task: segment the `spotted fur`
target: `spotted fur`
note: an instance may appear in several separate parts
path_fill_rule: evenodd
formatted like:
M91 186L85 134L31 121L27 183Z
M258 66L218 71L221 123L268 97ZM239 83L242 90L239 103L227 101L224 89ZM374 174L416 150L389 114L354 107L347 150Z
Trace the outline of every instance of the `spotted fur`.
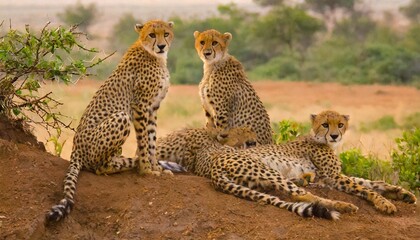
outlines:
M381 212L390 214L396 212L396 207L389 201L384 196L392 199L404 201L410 203L416 202L416 197L408 191L400 187L388 184L382 181L372 181L360 178L349 177L341 173L341 162L335 153L334 149L341 140L348 126L349 116L340 114L334 111L325 111L319 114L311 116L312 124L312 135L303 137L294 141L279 145L271 145L259 146L255 148L244 150L242 154L256 156L262 162L271 168L280 172L289 179L298 179L304 176L310 176L313 181L315 174L318 179L318 183L332 187L344 192L356 195L374 204L375 208Z
M143 25L137 24L135 28L139 34L139 38L128 50L120 63L110 76L99 89L87 107L82 116L74 137L70 163L64 182L64 198L47 213L46 218L48 222L59 221L69 214L74 204L74 198L79 171L83 168L98 174L109 174L131 169L137 166L140 174L152 173L157 175L162 171L157 162L155 156L156 122L156 113L162 100L165 96L169 86L169 74L166 64L167 53L173 38L173 22L168 23L158 20L152 20ZM137 158L127 158L120 155L121 147L129 135L131 122L133 123L137 140Z
M301 216L306 217L312 216L330 219L338 219L340 214L336 211L345 212L353 212L358 208L351 204L338 201L333 201L316 196L298 187L292 182L282 176L277 170L271 169L252 155L243 155L242 152L247 150L237 150L229 145L223 145L214 136L204 129L190 129L172 133L166 137L159 139L157 144L158 150L158 156L160 160L174 161L181 164L191 172L199 176L210 178L213 185L216 189L235 196L267 204L273 205L280 208L284 208ZM263 191L273 189L285 192L291 195L292 199L298 202L290 202L284 201L277 197L266 193ZM220 134L224 139L228 139L232 137L235 139L243 139L239 142L245 143L250 141L246 137L235 134L231 137L231 129Z

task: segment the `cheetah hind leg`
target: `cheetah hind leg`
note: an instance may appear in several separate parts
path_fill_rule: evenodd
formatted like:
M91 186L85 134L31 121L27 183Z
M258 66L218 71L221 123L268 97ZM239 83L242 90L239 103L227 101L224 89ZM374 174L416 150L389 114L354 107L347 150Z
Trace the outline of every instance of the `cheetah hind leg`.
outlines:
M330 210L322 205L316 203L304 202L288 202L284 201L277 197L251 189L247 187L237 184L224 175L212 176L212 181L215 188L238 197L258 202L275 206L279 208L286 209L291 212L293 212L300 216L305 217L316 217L328 219L335 220L339 219L340 213L334 210Z
M134 158L129 158L121 156L122 150L122 146L128 137L130 132L130 117L124 112L119 112L111 115L96 128L94 132L95 132L91 147L92 151L92 156L96 156L98 160L95 169L95 173L99 175L106 174L111 174L129 170L135 168L139 162ZM100 145L96 145L99 141Z
M111 174L125 171L133 169L137 167L138 160L137 162L135 158L128 158L120 156L115 156L111 158L111 160L101 165L101 166L97 168L95 173L98 175Z

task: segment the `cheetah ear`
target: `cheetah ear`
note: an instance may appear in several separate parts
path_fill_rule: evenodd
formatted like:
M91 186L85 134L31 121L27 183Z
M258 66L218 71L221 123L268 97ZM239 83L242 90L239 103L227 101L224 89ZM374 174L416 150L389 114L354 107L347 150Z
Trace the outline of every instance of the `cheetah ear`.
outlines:
M223 34L223 38L224 38L226 43L229 43L230 42L232 38L232 34L228 32L227 32Z
M135 23L135 28L136 32L140 33L141 29L145 26L144 25L137 23L136 25Z
M168 26L171 28L173 28L174 24L173 20L172 22L171 20L169 23L168 21Z
M348 115L342 115L345 120L349 121L350 120L350 116Z
M316 114L310 114L310 117L312 124L317 116Z
M193 35L194 35L194 38L197 38L199 36L200 32L199 31L195 31Z

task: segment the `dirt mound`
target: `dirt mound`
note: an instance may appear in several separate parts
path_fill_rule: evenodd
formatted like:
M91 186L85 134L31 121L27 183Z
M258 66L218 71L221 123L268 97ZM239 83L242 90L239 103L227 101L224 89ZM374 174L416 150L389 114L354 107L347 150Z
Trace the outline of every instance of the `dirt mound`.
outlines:
M310 191L327 198L336 199L353 203L361 209L354 215L345 214L336 222L320 219L304 219L288 211L258 204L215 191L210 184L209 180L191 175L183 175L155 177L139 177L133 172L129 172L107 176L99 176L83 171L80 176L77 190L75 208L68 218L61 223L45 227L43 214L61 199L62 181L68 165L67 161L53 156L39 149L35 143L27 144L30 138L26 135L15 135L8 133L8 136L19 136L20 140L4 139L4 129L0 129L0 165L0 239L202 239L206 238L215 239L420 239L418 206L394 202L399 210L394 216L387 216L379 213L370 205L361 199L332 190L311 188Z

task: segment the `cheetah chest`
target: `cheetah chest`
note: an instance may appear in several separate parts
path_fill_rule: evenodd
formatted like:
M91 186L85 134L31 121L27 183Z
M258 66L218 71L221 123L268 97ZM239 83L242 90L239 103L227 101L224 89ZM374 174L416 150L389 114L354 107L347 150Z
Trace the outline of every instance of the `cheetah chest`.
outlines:
M159 108L161 102L165 97L168 91L169 85L170 87L169 74L165 73L163 77L161 79L158 86L159 88L159 90L155 97L153 98L151 108L153 110L155 110Z
M212 116L216 115L212 105L210 104L209 91L209 83L202 83L200 87L200 89L199 93L203 108L204 108L204 110Z

